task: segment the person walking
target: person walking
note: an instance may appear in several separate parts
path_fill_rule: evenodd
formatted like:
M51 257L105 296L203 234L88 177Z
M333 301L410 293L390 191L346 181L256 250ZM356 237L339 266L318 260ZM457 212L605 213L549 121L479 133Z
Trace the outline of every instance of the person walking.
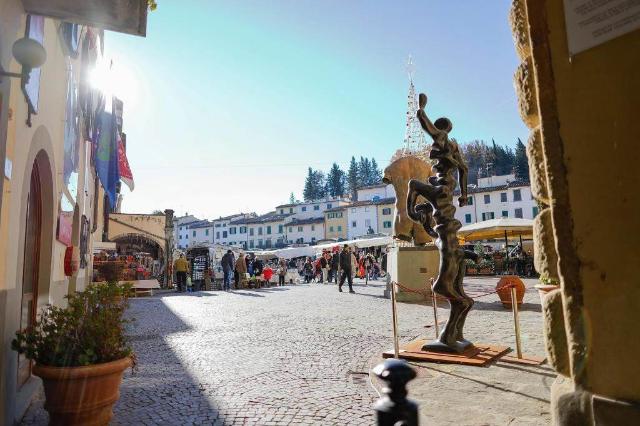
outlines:
M226 254L222 257L221 261L221 265L223 269L224 279L223 290L230 290L232 280L234 272L235 258L233 252L229 249Z
M279 261L278 275L279 279L278 285L280 286L284 286L285 284L285 278L287 270L287 263L285 259L281 258Z
M335 281L336 285L338 283L339 279L339 259L340 255L339 251L335 251L337 252L334 252L331 258L331 272L332 274L331 281Z
M176 279L178 288L177 292L184 292L186 289L186 285L187 275L190 270L190 266L188 261L184 258L184 254L180 254L179 258L175 261L174 265L174 269L176 272Z
M352 273L353 269L352 263L353 265L354 256L350 251L349 246L345 244L341 253L340 254L340 267L342 270L342 276L340 277L339 288L339 292L342 292L342 287L344 283L345 279L347 279L350 293L355 293L352 286L353 284L353 277Z
M244 253L240 253L240 254L235 264L236 273L238 274L238 280L236 284L236 288L243 288L246 280L247 266L245 258Z

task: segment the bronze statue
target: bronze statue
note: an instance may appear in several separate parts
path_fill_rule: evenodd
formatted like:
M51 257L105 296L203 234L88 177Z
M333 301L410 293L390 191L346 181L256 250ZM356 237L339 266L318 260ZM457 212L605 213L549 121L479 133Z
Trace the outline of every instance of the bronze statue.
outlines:
M396 193L396 203L395 216L393 228L393 237L405 241L413 242L416 246L421 246L433 240L426 232L422 225L411 220L408 216L406 210L406 197L408 189L408 183L411 178L425 180L433 174L431 167L427 162L413 155L407 155L396 159L384 170L383 183L392 184Z
M475 254L464 250L458 245L457 232L462 225L454 216L456 208L453 203L453 196L457 184L455 173L458 172L461 193L458 199L460 207L467 204L467 167L456 142L448 137L453 125L448 118L439 118L433 124L424 111L427 101L426 94L420 94L417 115L422 128L433 138L429 157L432 161L432 169L436 173L425 182L415 179L409 181L407 199L407 214L412 220L421 223L427 233L434 238L440 254L439 274L432 287L433 293L448 299L450 306L450 316L444 328L436 341L424 345L422 349L428 351L461 353L473 344L463 338L463 330L465 319L473 304L473 300L465 294L463 287L465 269L464 258L475 258ZM417 197L422 195L428 202L419 204Z

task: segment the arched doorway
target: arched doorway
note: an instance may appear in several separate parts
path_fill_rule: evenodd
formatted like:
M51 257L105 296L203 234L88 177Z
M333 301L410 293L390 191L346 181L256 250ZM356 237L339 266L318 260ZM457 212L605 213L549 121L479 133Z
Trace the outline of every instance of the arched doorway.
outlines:
M38 295L38 287L40 268L40 253L42 229L42 190L40 173L37 160L32 165L29 190L26 206L24 254L22 277L22 285L20 329L25 329L32 326L36 318ZM32 363L22 353L18 360L18 386L23 384L30 378Z

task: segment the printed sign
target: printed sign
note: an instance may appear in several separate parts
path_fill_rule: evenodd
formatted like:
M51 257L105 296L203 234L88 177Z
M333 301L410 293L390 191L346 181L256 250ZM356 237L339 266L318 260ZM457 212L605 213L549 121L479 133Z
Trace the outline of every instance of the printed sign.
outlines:
M565 17L569 50L570 55L573 55L640 28L640 0L564 0Z

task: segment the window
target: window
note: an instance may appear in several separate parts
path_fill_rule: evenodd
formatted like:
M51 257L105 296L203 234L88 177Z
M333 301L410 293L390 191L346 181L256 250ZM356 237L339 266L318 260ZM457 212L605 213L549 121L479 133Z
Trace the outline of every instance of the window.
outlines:
M501 194L500 192L500 201L503 202L507 202L507 194L506 192L502 192Z
M467 205L473 205L473 200L474 200L473 196L468 196L467 199Z
M337 231L340 232L342 231L342 229L341 225L338 225L337 227Z
M484 202L485 204L489 204L491 201L490 194L485 194L484 197Z
M265 244L266 248L271 248L271 239L269 238L270 239L266 239Z
M330 203L327 204L327 209L331 209L332 208L332 204Z
M288 233L289 231L291 233L292 231L292 227L289 227L288 229Z
M357 222L356 221L352 221L352 226L354 229L357 225Z
M216 233L216 239L220 239L220 233L218 230Z
M278 233L281 234L284 232L284 226L282 225L278 225Z
M294 213L294 209L292 208L290 208L289 211L290 213Z
M311 225L311 231L315 231L315 225Z
M249 242L249 246L250 248L254 248L254 240L250 240Z
M209 229L206 229L205 231L205 235L208 236L209 236Z
M351 211L352 213L356 213L356 208L352 208Z
M367 228L371 226L371 221L370 219L366 219L365 221L365 225Z
M520 201L522 200L521 191L520 189L517 189L513 191L513 201Z
M332 226L329 227L329 232L334 232L334 227Z
M391 208L383 208L382 210L382 214L385 215L390 215L391 213Z
M218 228L222 225L219 223L218 223L214 225L216 226L214 227Z
M242 234L246 234L247 232L247 227L245 226L240 226L239 229L239 233Z
M484 212L486 213L482 213L482 219L483 221L493 219L495 218L495 216L493 212Z
M187 233L185 236L185 239L188 239L189 237L189 236Z
M298 226L297 229L298 232L302 232L303 230L303 226Z
M227 231L223 231L223 238L227 238L228 236Z
M315 243L316 239L315 237L312 237L311 240L312 243Z
M503 218L507 218L508 216L508 210L503 210L501 215Z
M471 214L465 214L465 223L469 224L470 222L471 224Z
M266 226L266 234L271 234L271 226Z
M365 207L364 211L365 209L365 212L367 212L369 211L369 207Z
M252 236L254 235L254 228L250 228L249 231L249 235Z
M539 211L538 207L536 206L535 205L532 209L532 216L535 218L537 215Z
M264 240L260 239L258 241L258 247L261 248L263 247L263 241Z
M329 219L334 218L341 218L343 216L342 213L343 212L332 212L327 214L329 215L327 216Z
M318 211L320 207L319 205L314 205L313 207L314 211Z
M516 218L523 218L523 213L522 208L516 208L514 212Z
M234 235L236 234L236 229L237 231L236 227L230 227L229 230L229 234Z
M383 227L389 229L387 228L391 228L392 224L392 222L390 221L384 221L383 223Z
M258 235L262 235L263 232L262 227L258 227Z
M179 230L182 230L184 228L181 226L180 225Z
M180 234L179 239L182 239L182 235L181 236Z
M225 223L223 223L222 226L225 227L228 225Z
M301 207L301 211L304 212L306 211L306 206L302 206L304 207Z
M192 236L195 237L196 236L196 232L195 229L192 233Z
M284 214L284 209L280 209L280 214Z

